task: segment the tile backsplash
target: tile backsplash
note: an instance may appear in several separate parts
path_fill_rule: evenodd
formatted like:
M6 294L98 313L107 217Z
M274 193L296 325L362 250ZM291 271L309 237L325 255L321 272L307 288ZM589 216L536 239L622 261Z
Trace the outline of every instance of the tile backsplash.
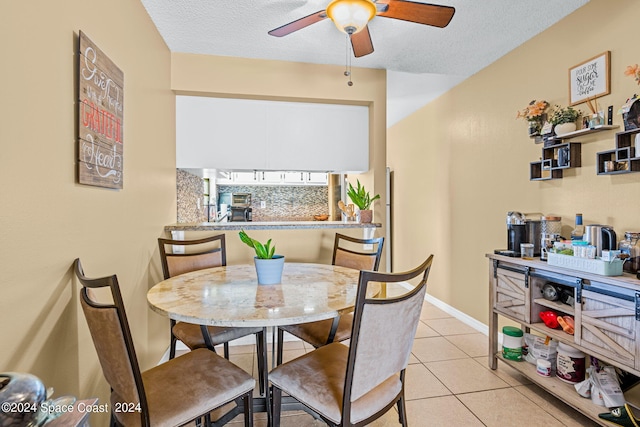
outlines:
M205 206L203 206L204 198L204 180L197 176L179 169L176 170L177 193L177 223L205 222L207 219Z
M218 193L251 193L253 221L278 221L289 220L308 221L313 220L313 215L329 214L328 186L262 186L240 185L217 185ZM265 202L265 207L261 209L261 202Z
M312 221L314 215L329 214L329 192L327 186L265 186L243 185L217 185L217 193L251 193L252 199L253 221ZM177 223L207 222L206 210L203 205L204 195L204 179L183 170L176 169L177 191ZM261 208L261 202L265 202L265 208Z

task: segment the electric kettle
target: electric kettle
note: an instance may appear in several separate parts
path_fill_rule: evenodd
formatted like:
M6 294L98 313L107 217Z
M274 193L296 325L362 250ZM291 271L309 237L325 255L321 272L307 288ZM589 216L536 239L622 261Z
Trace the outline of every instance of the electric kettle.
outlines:
M601 257L603 248L605 250L613 250L617 249L617 236L612 226L595 224L596 225L586 225L583 240L596 247L596 257Z

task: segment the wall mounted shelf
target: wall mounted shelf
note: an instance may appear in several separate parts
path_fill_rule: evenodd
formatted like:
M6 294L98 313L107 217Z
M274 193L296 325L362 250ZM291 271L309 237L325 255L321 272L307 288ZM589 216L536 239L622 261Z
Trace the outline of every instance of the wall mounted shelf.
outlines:
M636 140L640 135L640 129L634 129L616 133L615 140L615 149L596 153L597 159L596 163L597 175L609 175L622 174L634 172L640 172L640 160L639 153L636 149Z
M547 140L549 141L561 141L581 136L599 132L619 128L619 125L601 125L590 128L581 129L568 133L560 135L557 135Z
M581 145L578 141L571 143L558 144L542 148L542 157L540 161L530 162L530 181L536 181L558 179L563 178L563 170L571 168L581 167ZM562 156L560 152L568 150L568 154L564 163L559 161Z

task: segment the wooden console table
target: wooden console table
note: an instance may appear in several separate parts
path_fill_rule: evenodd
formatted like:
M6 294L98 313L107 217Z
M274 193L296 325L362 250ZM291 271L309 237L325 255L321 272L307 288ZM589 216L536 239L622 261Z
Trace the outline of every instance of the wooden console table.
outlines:
M608 412L607 408L597 405L578 395L573 386L553 377L544 377L537 374L535 365L524 361L519 362L504 359L498 347L498 315L520 324L525 332L532 330L569 345L629 373L640 376L640 281L630 274L619 276L602 276L550 265L537 259L531 260L488 254L491 263L490 270L489 364L491 369L496 369L499 360L511 366L539 386L602 425L610 425L598 417L599 413ZM559 329L548 328L540 319L539 312L552 310L560 314L573 316L575 320L575 332L572 336ZM573 291L574 306L544 299L541 288L547 283L555 283ZM637 407L638 403L628 402Z

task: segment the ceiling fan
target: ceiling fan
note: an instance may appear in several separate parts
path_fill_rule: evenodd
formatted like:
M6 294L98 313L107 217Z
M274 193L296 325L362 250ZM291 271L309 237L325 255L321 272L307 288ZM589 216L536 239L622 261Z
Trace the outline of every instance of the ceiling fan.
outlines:
M360 57L371 54L374 50L367 24L375 16L390 18L443 28L449 24L455 12L455 7L437 5L401 0L333 0L325 9L291 22L268 32L271 36L282 37L330 17L339 30L349 35L355 57Z

